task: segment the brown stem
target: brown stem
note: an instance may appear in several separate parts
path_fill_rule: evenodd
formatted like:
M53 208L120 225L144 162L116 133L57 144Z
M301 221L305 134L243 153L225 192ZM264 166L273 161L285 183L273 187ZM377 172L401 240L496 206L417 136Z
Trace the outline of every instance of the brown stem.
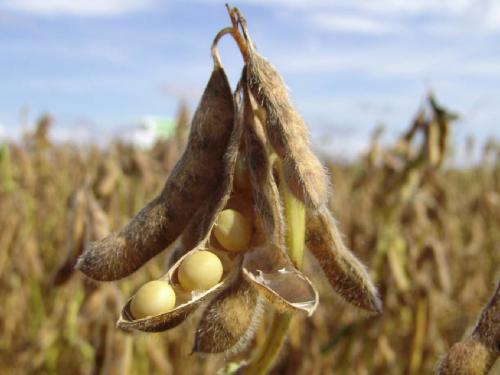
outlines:
M246 41L247 47L251 51L255 48L254 44L249 34L246 20L239 10L239 9L235 7L232 11L236 14L238 18L237 21L239 25L240 26L244 37ZM234 27L234 22L233 25Z
M237 8L231 7L226 2L226 7L228 11L231 20L232 26L232 30L231 34L238 46L245 62L247 62L249 57L249 43L246 43L250 40L247 34L246 27L246 22ZM241 26L245 37L242 36L239 30L240 24ZM254 47L250 45L250 49Z
M212 57L214 61L214 65L219 68L222 67L222 63L220 57L217 47L217 45L220 40L224 35L228 34L232 34L234 28L230 27L226 27L218 32L215 37L212 44L211 49L211 51Z
M232 23L232 27L227 27L219 31L214 38L211 48L211 53L216 67L222 67L222 64L218 50L217 45L220 40L224 35L229 34L233 37L244 59L245 63L248 61L250 49L253 49L253 45L247 31L246 22L245 20L237 8L231 8L227 3L226 6ZM241 35L239 28L241 26L244 36Z

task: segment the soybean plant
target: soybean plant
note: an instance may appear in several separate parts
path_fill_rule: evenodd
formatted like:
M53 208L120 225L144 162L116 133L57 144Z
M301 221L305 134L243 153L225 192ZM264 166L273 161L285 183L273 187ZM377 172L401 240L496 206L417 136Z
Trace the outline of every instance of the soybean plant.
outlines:
M237 8L228 7L232 25L221 30L215 37L212 45L213 71L194 115L185 151L169 176L161 193L144 207L123 229L88 245L77 266L88 277L103 281L117 280L134 272L150 259L167 248L172 250L168 270L151 289L151 298L147 298L150 289L140 289L124 306L117 325L122 329L155 332L175 328L203 304L208 302L196 329L193 352L235 354L247 348L253 337L266 303L275 307L275 315L265 342L251 360L238 363L239 370L247 374L263 374L270 368L281 348L293 313L313 315L319 301L318 294L309 279L301 271L306 246L318 261L333 289L354 306L376 313L382 312L382 302L364 267L345 245L336 223L327 206L327 199L330 187L325 169L310 148L306 124L291 103L282 78L274 66L258 53L248 31L246 21ZM229 34L236 42L244 61L241 77L233 93L229 84L217 49L218 41Z

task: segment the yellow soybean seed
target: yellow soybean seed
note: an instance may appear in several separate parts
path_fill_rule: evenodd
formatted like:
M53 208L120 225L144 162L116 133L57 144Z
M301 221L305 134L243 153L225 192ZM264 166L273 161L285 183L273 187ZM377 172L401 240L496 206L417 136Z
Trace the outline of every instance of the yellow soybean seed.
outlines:
M247 219L239 212L231 209L226 209L219 214L213 232L219 243L226 249L230 251L237 252L244 250L248 247L251 237L251 228Z
M137 291L132 300L130 306L131 315L136 319L163 314L173 309L175 305L176 298L174 290L167 281L159 280L155 280L145 284Z
M206 290L214 286L221 280L223 272L223 267L219 258L213 253L209 251L198 251L185 258L180 265L178 272L178 279L183 289L187 291L200 290Z

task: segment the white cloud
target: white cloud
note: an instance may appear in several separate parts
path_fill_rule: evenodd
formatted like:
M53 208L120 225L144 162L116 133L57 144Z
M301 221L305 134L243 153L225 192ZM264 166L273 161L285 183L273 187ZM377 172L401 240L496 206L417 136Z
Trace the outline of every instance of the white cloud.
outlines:
M154 0L5 0L0 2L0 9L43 15L64 15L87 16L97 15L110 16L123 14L147 9L152 7L155 2Z
M497 2L492 3L490 7L486 12L486 18L485 27L492 31L500 31L500 4L497 0Z
M423 76L428 73L438 70L449 61L453 60L453 53L446 51L427 53L420 53L423 51L417 51L410 53L395 47L390 48L377 46L377 48L365 48L361 50L348 51L339 49L329 52L324 50L319 52L304 53L300 52L279 56L277 63L280 68L287 72L331 73L348 72L374 77L397 78Z
M16 40L6 42L2 42L1 45L2 52L7 56L26 56L26 58L31 58L36 55L50 58L95 61L123 65L132 60L131 53L127 47L117 44L107 43L101 40L88 42L81 42L77 47L73 42L51 41L30 40L20 43Z
M368 33L392 32L396 33L405 30L409 32L418 32L427 31L433 34L458 35L466 33L495 33L500 32L500 2L495 0L350 0L240 0L239 4L249 4L270 7L277 13L297 14L301 20L310 21L318 21L317 26L329 31L337 32ZM204 2L215 3L215 0L197 0Z
M272 60L284 73L322 73L326 74L347 73L368 77L388 79L412 79L419 81L435 78L479 78L500 79L500 57L492 55L487 58L480 56L470 56L469 51L451 45L446 47L439 45L416 46L414 47L407 44L393 43L395 44L378 44L361 48L338 47L334 49L315 49L304 52L304 50L291 50L277 54Z
M466 11L475 4L476 6L478 2L477 0L443 0L439 1L431 0L407 0L403 1L395 0L359 0L357 1L351 2L353 8L358 10L375 12L376 13L398 13L408 15L417 15L427 13L436 13L441 12L446 13L459 14ZM341 3L347 4L347 2L339 1Z
M377 34L386 33L389 31L394 31L394 26L375 18L351 14L331 13L318 13L311 16L310 20L313 25L320 28L335 31L339 31L355 33L364 33Z
M442 0L438 1L434 0L362 0L240 0L239 3L254 4L272 6L277 6L281 9L300 9L301 11L308 10L315 12L319 9L327 10L338 9L349 9L353 11L391 14L417 15L427 13L443 13L462 14L468 12L473 8L478 9L493 8L497 6L490 0ZM216 2L213 0L200 0L206 2Z

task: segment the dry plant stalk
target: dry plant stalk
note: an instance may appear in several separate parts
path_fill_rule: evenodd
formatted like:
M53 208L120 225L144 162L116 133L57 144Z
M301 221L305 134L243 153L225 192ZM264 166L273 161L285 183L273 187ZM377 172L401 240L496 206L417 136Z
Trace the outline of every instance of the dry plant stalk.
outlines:
M210 301L204 311L195 334L194 352L235 354L246 348L252 339L262 311L261 304L266 301L276 309L274 322L262 351L240 370L248 374L263 374L270 368L281 348L293 312L311 316L318 306L318 294L309 280L301 271L305 244L316 257L335 291L353 305L380 314L382 305L376 290L363 266L346 247L326 204L329 188L327 176L322 165L310 149L306 125L289 101L283 80L275 68L257 53L248 33L246 22L237 9L228 7L232 26L217 33L212 48L214 69L193 118L188 143L183 155L173 170L159 196L145 206L123 229L89 245L79 260L77 267L86 275L97 280L116 280L131 274L151 258L176 241L167 273L159 279L169 284L176 296L176 305L170 310L157 315L135 318L130 307L135 295L125 305L117 325L122 329L156 332L172 328L181 323L204 303ZM189 293L183 288L180 267L187 259L208 248L219 257L223 270L220 281L206 290ZM227 252L212 233L220 213L226 209L236 210L248 221L251 235L248 245L241 252ZM230 34L238 44L245 62L237 89L232 93L217 50L217 43L225 34ZM246 179L241 174L246 174L249 188L233 183Z
M119 313L122 297L120 290L113 284L102 284L98 285L85 279L85 293L83 301L78 313L80 324L86 329L81 335L89 340L95 350L93 367L92 372L98 374L121 374L129 371L132 344L131 337L127 337L124 333L115 330L113 321ZM53 279L53 284L59 287L67 283L74 274L74 267L85 246L91 241L100 240L110 233L107 217L89 186L89 183L85 182L71 196L68 202L68 213L66 239L66 258L57 271ZM95 184L98 190L99 184Z
M442 345L440 341L432 342L439 308L435 308L435 299L447 301L453 285L453 271L448 261L451 251L462 250L449 241L443 240L444 228L450 228L441 215L447 211L447 192L443 188L442 174L447 173L442 167L448 153L449 126L458 117L437 104L435 97L430 93L424 104L417 113L407 131L402 134L395 146L384 149L379 148L377 134L373 139L372 149L366 159L362 173L354 182L353 189L371 201L366 209L375 213L373 229L368 243L377 249L373 255L372 270L374 277L384 292L384 299L387 313L381 323L381 330L385 335L395 327L400 327L401 332L389 336L391 341L384 343L388 363L382 366L396 373L419 374L429 369L429 347ZM364 221L361 214L353 219L358 226ZM404 335L407 340L398 342L397 335ZM391 350L398 351L399 361L394 355Z
M56 273L53 281L54 285L59 286L67 282L72 275L78 258L83 252L85 246L90 242L104 238L109 232L109 225L105 214L96 199L93 193L85 183L73 193L68 202L68 218L67 223L66 246L67 255L65 260Z

